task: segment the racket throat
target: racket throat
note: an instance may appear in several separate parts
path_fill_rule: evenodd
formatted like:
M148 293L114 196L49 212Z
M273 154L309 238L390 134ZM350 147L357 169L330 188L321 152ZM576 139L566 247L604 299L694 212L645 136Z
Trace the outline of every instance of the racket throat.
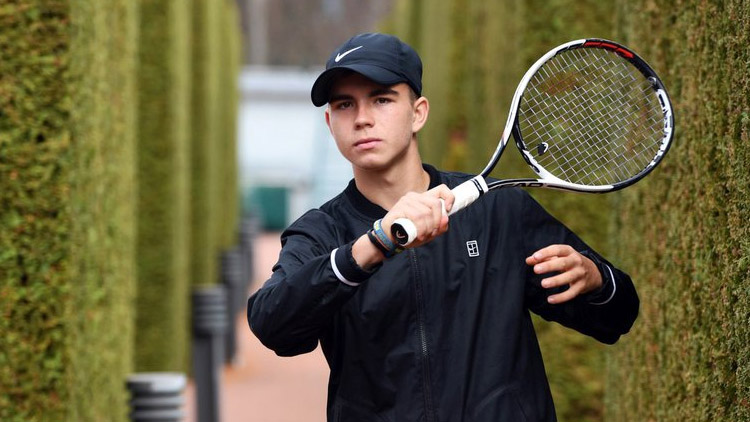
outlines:
M551 179L511 179L495 181L489 185L491 190L510 187L527 188L548 188L562 191L575 192L602 193L609 192L616 188L612 185L591 186L571 183L552 177Z

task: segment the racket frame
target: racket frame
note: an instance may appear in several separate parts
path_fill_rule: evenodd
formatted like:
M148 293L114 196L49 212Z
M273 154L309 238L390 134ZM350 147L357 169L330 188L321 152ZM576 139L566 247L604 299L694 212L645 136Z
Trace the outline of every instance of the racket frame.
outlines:
M674 120L671 102L663 84L653 69L634 52L622 45L609 40L596 38L588 38L568 42L549 51L535 62L525 73L515 91L506 123L500 142L485 168L479 174L486 179L495 168L512 135L521 155L532 170L541 177L540 179L526 178L498 180L487 183L488 190L506 187L544 187L575 192L602 193L614 191L630 186L650 173L660 162L670 147L673 136ZM538 164L526 147L520 133L518 117L519 104L529 82L539 69L555 56L565 51L579 48L603 48L614 52L637 68L651 83L662 109L664 123L662 140L658 151L653 160L636 175L626 180L610 185L583 185L565 181L551 174Z
M636 183L652 171L661 161L670 148L674 130L674 118L671 102L663 84L653 69L635 53L626 47L610 40L595 38L587 38L568 42L552 49L537 60L525 73L518 85L512 99L507 120L499 143L487 164L480 174L452 189L455 199L451 212L445 213L450 216L469 205L490 190L507 187L543 187L567 191L593 193L604 193L619 190ZM637 174L623 181L607 185L585 185L568 182L553 175L537 163L524 144L520 131L518 117L519 105L528 84L537 71L555 56L569 50L579 48L602 48L612 51L629 62L644 75L651 84L660 103L664 121L663 134L660 146L654 158ZM520 178L487 181L487 179L499 161L512 135L517 147L528 166L541 178ZM392 225L391 232L395 240L404 247L416 238L417 230L413 223L405 218L398 218Z

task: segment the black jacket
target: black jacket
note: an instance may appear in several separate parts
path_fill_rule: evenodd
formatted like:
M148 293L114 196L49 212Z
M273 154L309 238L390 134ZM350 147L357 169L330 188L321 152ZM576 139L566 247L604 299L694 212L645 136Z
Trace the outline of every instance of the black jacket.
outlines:
M631 279L591 250L578 237L544 211L526 192L512 187L491 192L469 207L451 217L449 232L426 245L395 255L369 274L357 268L350 258L351 244L387 212L360 194L352 181L345 191L324 205L305 214L282 234L282 250L271 279L248 300L248 322L261 342L283 357L314 351L319 341L331 370L328 395L328 421L555 421L555 412L529 310L611 345L630 329L638 313L638 299ZM551 305L545 300L551 292L541 288L540 279L525 262L525 258L544 246L565 243L586 254L598 264L605 281L602 289L564 304ZM439 172L427 165L432 187L442 183L452 188L471 177L463 174Z

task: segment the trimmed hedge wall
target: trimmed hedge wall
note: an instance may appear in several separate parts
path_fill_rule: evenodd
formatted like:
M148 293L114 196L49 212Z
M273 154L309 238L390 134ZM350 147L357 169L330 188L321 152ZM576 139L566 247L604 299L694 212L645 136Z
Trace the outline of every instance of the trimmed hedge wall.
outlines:
M616 352L616 363L610 364L606 414L611 421L746 421L750 419L750 221L750 16L747 2L741 0L713 1L664 1L657 8L645 0L619 3L618 28L621 38L646 57L665 82L675 106L675 142L661 167L648 179L625 192L618 202L616 252L637 281L642 304L641 313L634 332Z
M235 246L238 242L238 233L240 209L239 200L237 137L238 131L237 117L240 98L238 84L241 59L240 19L236 2L232 0L223 0L223 6L220 11L220 21L219 45L221 57L219 63L219 89L221 101L219 105L218 147L220 151L219 169L220 173L218 184L219 192L218 200L221 205L219 212L219 236L217 244L221 251Z
M430 117L427 124L419 134L420 149L426 162L441 164L441 159L448 147L448 135L451 131L451 112L456 112L447 101L450 95L453 80L450 76L455 64L450 59L453 46L453 23L450 18L454 0L433 1L428 0L430 5L422 5L420 20L421 31L414 43L423 61L423 94L430 99ZM406 33L415 33L411 31Z
M136 12L132 2L124 1L19 1L0 7L0 197L0 357L0 418L4 421L105 420L120 421L126 418L126 396L122 381L132 368L132 302L134 287L134 120Z
M628 190L603 196L533 192L545 207L634 277L642 302L641 315L633 331L608 351L605 365L602 359L605 348L581 336L568 336L551 324L536 324L560 420L669 421L750 420L750 290L746 287L750 274L750 148L750 65L750 10L741 0L676 2L618 1L613 5L589 1L505 1L441 0L424 7L420 20L408 13L392 19L389 28L416 45L425 62L425 93L432 102L431 118L420 139L425 159L445 167L474 172L481 168L503 125L507 105L518 81L530 63L553 46L572 39L591 36L608 37L624 43L642 54L664 79L676 107L676 142L667 159L653 175ZM512 175L524 167L519 161L502 159L497 175ZM414 12L408 1L396 5L396 12ZM607 388L602 406L602 382Z
M75 171L71 173L72 235L72 260L70 284L74 293L75 331L71 364L71 395L69 420L88 421L111 420L126 420L127 396L122 380L132 369L133 355L132 351L134 311L132 307L135 284L134 246L135 226L135 174L136 80L135 76L137 25L137 9L135 3L125 0L102 2L71 0L71 23L74 30L70 65L72 81L72 112Z
M138 281L135 358L137 371L187 371L190 333L188 295L190 278L189 254L190 224L189 216L190 140L190 105L191 11L184 0L140 0L138 84L138 226L137 249Z
M431 116L419 139L424 160L448 169L477 173L482 169L500 139L507 117L507 111L518 83L529 66L545 52L562 42L585 37L611 37L615 21L606 4L592 0L574 2L570 0L534 1L509 0L488 2L481 0L441 0L425 6L419 21L408 14L392 18L388 28L412 42L424 60L424 94L430 99ZM535 317L535 323L560 421L594 421L603 419L604 346L593 340ZM607 239L610 214L602 211L610 207L611 196L582 195L531 189L531 193L554 215L568 225L596 249L607 255L609 243ZM534 175L511 144L493 174L498 177L521 177ZM413 12L417 6L413 2L403 1L396 4L395 12ZM415 39L410 24L421 27L420 36Z
M559 419L563 421L603 421L606 354L627 341L632 335L625 335L616 346L608 347L594 340L555 324L536 318L535 323ZM528 0L523 2L520 52L523 58L522 72L526 71L535 61L550 49L564 42L577 39L592 37L613 39L615 20L610 3L594 0ZM621 193L617 192L604 195L582 194L559 192L543 189L529 189L535 198L539 200L549 212L562 221L594 248L627 272L631 269L612 254L610 248L611 211L612 203ZM521 74L514 79L514 84L520 80Z
M192 0L192 72L191 79L192 87L191 110L191 141L190 216L191 220L190 259L191 284L196 285L215 284L218 280L218 243L219 239L218 226L220 190L217 188L220 177L221 156L219 144L220 122L219 104L220 98L220 57L219 38L221 19L221 3L214 0Z
M71 102L65 81L70 60L69 6L66 0L41 9L28 2L0 7L0 140L0 305L0 419L14 421L52 419L62 420L67 411L64 402L69 396L65 387L70 376L68 367L72 354L71 320L73 316L72 295L69 275L71 264L71 238L69 229L72 224L69 175L72 166L70 114ZM27 54L33 47L35 54Z
M220 251L236 245L238 220L236 131L240 53L239 26L235 3L229 0L211 1L195 0L191 5L176 1L141 0L139 84L139 181L138 248L139 282L136 342L136 367L140 370L172 370L189 371L189 300L191 284L211 284L218 281L218 262Z
M20 0L0 6L0 314L0 421L126 421L128 410L125 378L135 370L187 370L189 321L187 310L192 271L189 245L192 239L191 207L203 213L198 228L202 241L198 254L201 283L215 282L219 240L236 236L236 175L235 130L238 27L232 2L198 2L205 8L198 10L176 1ZM198 111L191 114L191 95L200 94ZM190 200L192 180L200 181L197 198ZM190 132L197 129L202 142L190 143ZM206 17L210 12L199 32L189 28ZM199 45L197 59L201 66L194 66L193 45ZM190 162L196 145L199 166ZM220 216L214 210L217 206L227 210Z

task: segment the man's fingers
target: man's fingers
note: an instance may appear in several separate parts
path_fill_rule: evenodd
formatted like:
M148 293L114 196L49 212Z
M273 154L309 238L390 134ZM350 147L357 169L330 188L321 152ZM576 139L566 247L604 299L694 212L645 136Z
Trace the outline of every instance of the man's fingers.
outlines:
M454 196L448 187L443 184L423 193L410 192L403 196L386 215L383 220L383 229L390 234L390 227L397 218L405 218L412 222L416 231L415 241L411 247L415 247L421 245L442 234L448 229L448 218L445 210L453 205Z
M442 184L432 189L430 189L427 193L443 200L444 202L444 209L447 213L451 210L455 199L455 197L453 193L446 185Z
M574 283L580 279L581 279L583 275L583 271L579 270L572 270L555 276L543 279L541 282L542 287L547 288L552 288Z
M526 258L526 263L529 265L534 265L548 260L555 257L564 257L569 255L576 251L569 245L550 245L535 252L530 256Z
M581 294L599 287L602 283L600 274L594 263L588 258L577 252L570 245L551 245L537 251L526 259L526 263L532 267L535 274L557 273L552 276L541 281L542 288L555 288L568 285L567 291L548 297L549 303L563 303Z
M533 269L536 274L542 274L551 272L556 271L565 271L566 267L566 263L565 259L555 256L547 258L543 261L534 265Z
M423 194L411 193L405 196L402 204L399 204L403 210L404 217L412 221L417 228L417 240L422 241L429 239L439 233L443 216L444 207L437 195L431 194L427 195Z
M564 272L581 267L583 263L580 255L576 254L572 254L560 257L552 257L540 263L534 265L534 272L537 274L542 274L552 272Z
M547 299L549 303L553 304L557 304L566 302L574 298L579 295L582 288L578 283L574 283L576 284L571 284L569 288L565 291L561 293L549 296Z

